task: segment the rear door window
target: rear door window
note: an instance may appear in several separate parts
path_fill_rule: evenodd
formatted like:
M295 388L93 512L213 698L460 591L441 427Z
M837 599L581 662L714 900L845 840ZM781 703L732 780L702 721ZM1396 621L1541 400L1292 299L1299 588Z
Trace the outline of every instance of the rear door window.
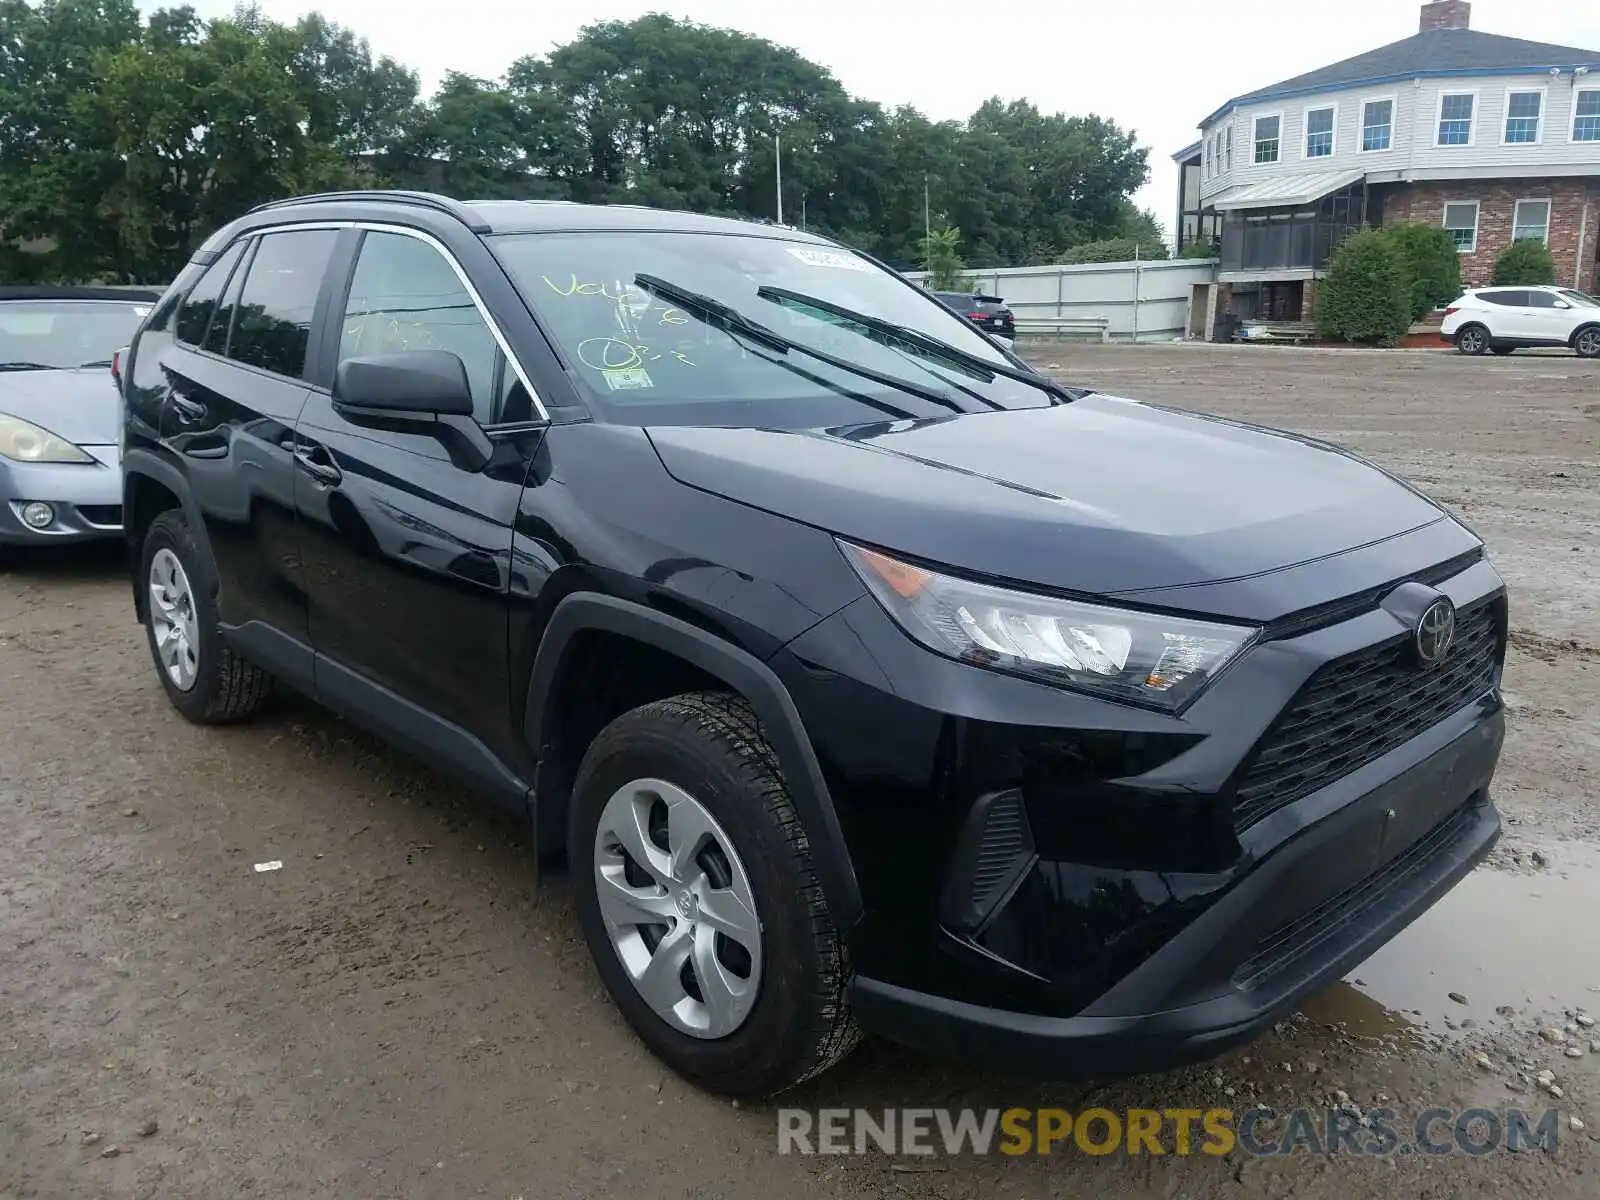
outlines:
M236 242L211 264L192 288L179 311L176 333L180 341L195 347L202 346L223 292L243 252L244 242Z
M1527 291L1513 290L1502 290L1480 293L1480 298L1488 303L1504 307L1528 307Z
M338 230L301 230L264 234L248 267L239 297L239 307L227 353L231 359L283 376L298 378L303 376L316 304L327 265L332 258Z

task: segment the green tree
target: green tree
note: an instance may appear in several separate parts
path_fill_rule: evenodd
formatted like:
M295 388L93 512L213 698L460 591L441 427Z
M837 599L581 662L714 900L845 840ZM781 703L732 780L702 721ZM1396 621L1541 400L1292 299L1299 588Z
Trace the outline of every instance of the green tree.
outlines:
M1060 256L1059 261L1066 265L1121 262L1167 260L1171 253L1163 239L1144 240L1132 237L1118 237L1085 243L1069 249Z
M1461 294L1460 254L1452 235L1442 227L1419 224L1403 224L1389 227L1385 230L1404 259L1412 282L1412 320L1416 321Z
M594 24L547 55L520 58L496 81L453 74L424 102L412 70L374 53L358 34L314 12L286 25L244 6L224 20L202 21L191 8L158 9L142 19L134 0L0 0L0 272L6 280L107 278L156 282L174 272L201 239L254 204L297 192L356 183L427 188L458 195L657 205L769 220L777 215L780 144L784 218L860 247L903 269L923 260L925 225L961 230L961 257L987 264L1051 263L1064 248L1123 236L1158 254L1159 223L1128 200L1148 176L1147 152L1131 133L1100 117L1048 114L1027 103L990 99L966 121L933 121L918 111L852 97L828 71L790 49L738 32L653 16Z
M949 291L960 289L965 280L965 262L960 252L961 230L952 227L933 231L925 236L922 269L927 272L927 284L932 290Z
M1344 341L1392 346L1398 343L1411 326L1412 284L1406 260L1393 237L1384 230L1362 230L1346 238L1331 258L1328 271L1317 292L1316 319L1323 336Z
M1496 262L1493 281L1495 285L1553 286L1557 283L1555 262L1544 242L1532 239L1517 239L1501 253Z

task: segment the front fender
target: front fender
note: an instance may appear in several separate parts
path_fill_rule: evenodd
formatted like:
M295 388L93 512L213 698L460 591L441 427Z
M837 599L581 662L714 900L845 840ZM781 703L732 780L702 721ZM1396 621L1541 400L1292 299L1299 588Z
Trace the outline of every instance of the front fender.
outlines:
M838 818L817 757L796 705L775 672L752 655L683 620L635 603L600 594L581 592L567 596L555 607L539 647L529 685L525 721L528 742L540 753L549 742L559 698L552 694L566 653L574 638L583 631L599 631L625 636L668 652L722 681L749 701L773 746L785 782L806 831L820 883L833 918L842 930L856 923L862 912L862 897ZM549 828L539 817L540 797L535 789L534 818L539 829Z

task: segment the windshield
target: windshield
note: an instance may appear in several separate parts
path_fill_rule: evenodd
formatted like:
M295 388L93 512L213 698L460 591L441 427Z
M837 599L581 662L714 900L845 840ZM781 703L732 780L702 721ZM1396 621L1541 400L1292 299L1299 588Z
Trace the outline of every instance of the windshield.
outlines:
M1049 405L1053 400L1036 386L955 362L802 302L804 296L921 334L997 367L1015 369L1012 361L968 322L920 288L847 250L767 235L601 231L584 233L502 235L493 239L494 249L579 379L586 398L605 419L640 424L701 424L803 427ZM787 353L635 281L639 275L715 301L786 340L868 369L893 383L870 379L801 353ZM949 399L935 404L929 389ZM892 386L902 380L915 391Z
M115 351L129 343L150 306L144 302L105 300L32 299L0 301L0 370L70 369L88 366L109 366Z
M1587 294L1571 290L1562 290L1560 294L1569 301L1580 306L1600 308L1600 300Z

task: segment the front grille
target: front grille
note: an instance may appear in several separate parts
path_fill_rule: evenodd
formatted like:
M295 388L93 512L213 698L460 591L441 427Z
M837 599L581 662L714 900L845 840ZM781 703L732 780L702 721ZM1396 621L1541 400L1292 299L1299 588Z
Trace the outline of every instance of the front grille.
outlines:
M1265 736L1238 775L1234 797L1234 825L1240 831L1288 804L1339 779L1406 742L1483 695L1492 687L1503 640L1503 600L1489 600L1459 611L1455 644L1443 665L1423 670L1410 661L1408 634L1326 664L1312 677Z

